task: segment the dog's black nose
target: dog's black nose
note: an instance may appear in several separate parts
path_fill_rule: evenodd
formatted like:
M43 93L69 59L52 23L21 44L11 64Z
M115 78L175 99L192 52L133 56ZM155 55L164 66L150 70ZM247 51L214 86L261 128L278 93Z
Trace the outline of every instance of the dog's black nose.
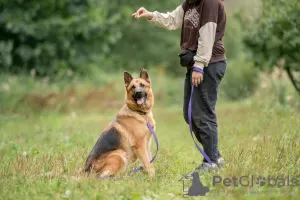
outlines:
M141 91L137 91L135 94L136 97L138 98L142 97L142 93L143 94Z

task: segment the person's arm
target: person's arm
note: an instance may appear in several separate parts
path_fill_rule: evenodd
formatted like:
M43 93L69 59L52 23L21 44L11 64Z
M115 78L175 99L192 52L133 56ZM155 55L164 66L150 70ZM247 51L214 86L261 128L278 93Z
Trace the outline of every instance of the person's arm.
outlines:
M162 27L169 30L174 30L180 28L182 25L183 18L184 12L182 5L179 5L174 11L165 13L161 13L157 11L151 12L148 11L144 8L143 7L139 9L138 10L137 12L132 15L136 17L136 18L140 18L143 17L154 24Z
M218 1L205 0L203 11L201 18L201 26L199 32L198 47L196 55L194 57L195 64L194 65L195 68L202 69L209 64L212 54L212 52L215 40L217 24L219 10L219 6ZM197 69L194 71L198 71Z
M179 28L181 28L183 19L184 11L182 7L182 5L179 5L174 11L165 13L161 13L157 11L152 12L152 16L153 16L151 20L148 21L152 22L154 24L155 24L169 30L175 30Z

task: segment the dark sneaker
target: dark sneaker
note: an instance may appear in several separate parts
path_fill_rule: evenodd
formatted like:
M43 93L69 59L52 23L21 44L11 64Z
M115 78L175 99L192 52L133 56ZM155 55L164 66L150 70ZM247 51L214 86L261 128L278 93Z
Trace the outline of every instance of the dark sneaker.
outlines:
M214 172L218 171L218 165L216 163L212 163L212 165L211 165L208 163L204 162L200 165L194 170L185 175L185 178L190 179L192 179L192 176L194 172L206 173L214 171L216 171Z
M212 165L208 163L204 162L196 168L195 171L197 171L201 173L201 172L204 173L213 172L214 170L214 172L218 171L218 165L216 163L212 163Z
M218 165L215 163L210 164L205 162L203 163L198 167L198 171L203 171L201 172L205 173L213 171L218 171Z
M220 158L218 159L216 165L217 163L218 168L220 168L224 167L225 163L226 163L224 159L222 158Z

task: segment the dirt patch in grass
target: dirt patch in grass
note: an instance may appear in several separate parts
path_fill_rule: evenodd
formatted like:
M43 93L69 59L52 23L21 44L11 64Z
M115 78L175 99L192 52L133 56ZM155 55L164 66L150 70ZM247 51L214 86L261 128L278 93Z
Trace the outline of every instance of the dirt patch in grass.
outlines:
M61 112L68 112L72 110L85 110L83 111L95 110L120 107L124 102L119 98L124 94L120 95L114 95L119 92L114 90L114 84L110 83L99 89L89 88L89 90L85 90L81 88L72 87L64 91L60 92L50 92L45 94L31 93L26 94L24 100L27 105L35 111L48 110L53 110Z

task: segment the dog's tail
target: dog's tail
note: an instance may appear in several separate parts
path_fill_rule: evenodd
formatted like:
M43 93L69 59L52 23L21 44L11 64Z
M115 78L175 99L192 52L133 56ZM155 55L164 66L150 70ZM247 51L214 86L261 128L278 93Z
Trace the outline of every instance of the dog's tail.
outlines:
M90 172L91 170L92 165L93 161L93 160L90 155L89 155L86 161L84 169L84 172Z

